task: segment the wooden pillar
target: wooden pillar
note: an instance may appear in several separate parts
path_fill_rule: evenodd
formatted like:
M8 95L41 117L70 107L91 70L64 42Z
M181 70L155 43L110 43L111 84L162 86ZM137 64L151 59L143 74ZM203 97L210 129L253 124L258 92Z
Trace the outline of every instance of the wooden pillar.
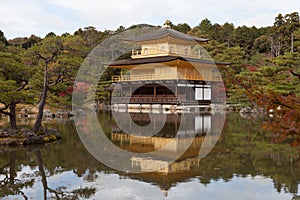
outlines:
M175 96L177 99L178 102L178 79L175 84L176 84L175 87Z
M123 135L121 134L120 145L122 148L123 144Z
M120 96L122 99L123 95L123 84L119 84L121 85L121 87L120 94L121 92Z
M113 89L109 90L109 105L113 105L111 104L112 96L112 90Z
M156 120L154 118L154 130L156 130Z
M156 84L154 84L154 92L153 96L156 97Z
M187 97L187 83L185 83L185 100L186 102L188 98Z
M178 123L177 125L178 121L178 115L175 115L175 132L178 132Z

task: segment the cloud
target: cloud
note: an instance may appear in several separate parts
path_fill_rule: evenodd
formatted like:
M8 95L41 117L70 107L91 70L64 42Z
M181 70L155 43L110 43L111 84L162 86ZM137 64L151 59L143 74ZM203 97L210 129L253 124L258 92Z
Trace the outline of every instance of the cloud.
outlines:
M247 18L246 18L240 23L247 26L251 26L255 25L257 27L261 27L272 26L273 22L274 22L275 16L272 14L258 14L258 15Z
M35 18L31 13L39 13L39 8L37 5L33 5L27 4L21 6L23 7L15 7L8 2L10 1L5 1L7 2L2 2L0 9L0 29L6 33L10 33L15 36L18 34L23 35L24 34L28 33L28 31L32 31L32 33L37 32L39 31L37 26L38 22ZM13 34L13 33L17 33L17 34Z
M8 38L19 36L28 36L31 34L36 34L42 36L51 31L60 34L66 32L74 33L77 29L92 25L101 30L109 29L113 30L117 29L120 25L127 27L134 24L143 23L147 23L157 25L162 25L166 19L170 19L174 24L186 22L192 26L196 26L205 18L211 19L212 23L217 23L221 24L227 22L234 23L235 25L262 26L272 25L275 17L279 13L286 14L296 11L297 3L293 0L287 0L283 1L277 0L267 0L263 1L259 0L246 1L234 0L221 1L217 0L187 0L183 1L175 0L149 0L145 1L135 0L111 0L107 1L89 0L84 1L80 0L31 0L12 0L1 2L0 11L0 28Z
M22 2L15 0L9 1L1 2L0 11L0 30L2 30L7 38L22 37L29 36L33 34L44 37L48 33L52 31L61 33L74 30L74 27L70 26L73 23L77 23L81 21L75 18L75 20L70 18L71 14L66 12L66 10L61 10L57 8L53 7L46 2L35 0L37 1ZM71 24L70 20L74 21Z
M104 4L103 2L94 0L85 1L85 3L79 0L67 0L63 1L57 0L50 0L50 2L56 5L64 7L81 13L80 17L84 19L84 21L93 23L102 28L114 29L120 25L130 26L135 23L143 23L162 24L167 18L176 23L187 22L193 26L197 25L205 18L209 18L214 23L224 23L227 21L239 25L245 24L251 26L258 24L258 26L263 26L272 25L275 17L279 12L288 13L292 12L295 8L295 4L293 0L280 1L278 0L273 1L269 0L264 1L256 0L248 1L230 0L224 1L221 6L219 0L187 0L183 1L169 0L149 0L145 1L133 0L129 1L117 0L113 0Z

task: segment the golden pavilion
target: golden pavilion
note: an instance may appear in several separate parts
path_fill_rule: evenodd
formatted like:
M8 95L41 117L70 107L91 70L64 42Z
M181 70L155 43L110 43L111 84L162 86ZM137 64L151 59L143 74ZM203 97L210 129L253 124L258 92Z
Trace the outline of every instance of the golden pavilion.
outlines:
M218 70L219 66L225 67L230 63L215 62L211 60L204 59L202 51L199 47L203 44L207 43L208 39L201 38L190 36L175 30L170 27L170 23L167 19L166 24L157 30L132 38L125 39L126 42L140 46L140 49L133 49L130 59L119 60L112 62L108 67L121 69L121 75L112 77L112 80L117 87L115 87L113 97L111 101L112 105L130 104L139 105L166 105L177 106L208 105L218 101L216 85L223 82Z

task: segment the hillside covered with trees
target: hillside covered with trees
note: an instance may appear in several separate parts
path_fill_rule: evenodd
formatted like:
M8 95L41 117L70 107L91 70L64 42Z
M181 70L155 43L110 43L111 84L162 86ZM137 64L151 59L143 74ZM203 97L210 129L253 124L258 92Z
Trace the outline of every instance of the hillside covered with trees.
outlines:
M229 22L223 24L213 23L208 19L203 19L197 26L193 27L186 23L171 24L172 28L187 34L210 39L204 47L215 61L223 61L232 63L229 68L220 69L225 84L228 104L240 104L244 106L263 107L267 110L274 109L277 113L267 128L280 134L276 139L282 141L300 134L300 25L298 12L274 15L274 22L272 26L258 28L254 26L250 27L244 26L236 26ZM59 106L63 109L70 109L74 79L81 64L90 51L104 40L125 30L127 28L120 26L116 31L99 31L95 27L89 26L71 33L67 33L60 35L50 32L43 38L33 35L26 37L7 40L4 33L0 30L0 100L1 104L0 113L10 116L11 128L17 128L15 119L17 104L27 104L40 105ZM108 68L101 79L97 94L99 104L108 103L109 93L104 89L111 84L110 80L112 75L118 75L119 71ZM127 29L133 29L142 25L133 25ZM298 139L292 142L299 142Z

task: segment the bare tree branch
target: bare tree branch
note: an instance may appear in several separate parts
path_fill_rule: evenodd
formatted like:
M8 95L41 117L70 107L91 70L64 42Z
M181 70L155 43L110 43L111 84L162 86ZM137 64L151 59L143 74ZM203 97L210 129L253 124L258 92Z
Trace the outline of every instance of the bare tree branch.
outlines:
M298 73L296 73L292 70L290 70L290 73L294 76L298 77L298 78L300 82L300 74Z
M49 87L56 85L64 80L64 78L63 74L62 74L58 76L55 81L51 82L49 80L48 84L48 88Z
M9 108L9 104L8 106L5 102L0 101L0 103L1 103L6 107L0 108L0 113L5 114L3 115L8 115L11 113L4 111Z
M277 99L273 100L271 100L271 103L281 106L288 108L292 110L294 109L290 106L286 104L285 104L281 101Z
M56 199L60 199L59 194L63 195L63 192L59 192L48 187L47 186L47 190L50 192L54 193L56 197Z
M19 193L23 196L25 200L28 200L28 198L25 194L25 193L20 190Z
M44 57L39 53L35 52L35 53L37 57L38 58L43 60L47 60L48 59Z
M51 56L47 58L47 57L42 56L40 53L36 52L35 53L38 58L44 60L47 64L51 62L58 54L60 50L61 49L57 49L53 52L52 52Z
M23 85L22 83L20 87L15 90L18 91L19 91L25 88L26 85L28 85L28 81L26 80L22 80Z
M46 59L47 64L51 62L58 54L60 50L61 49L57 49L53 52L52 53L52 54L50 58Z

